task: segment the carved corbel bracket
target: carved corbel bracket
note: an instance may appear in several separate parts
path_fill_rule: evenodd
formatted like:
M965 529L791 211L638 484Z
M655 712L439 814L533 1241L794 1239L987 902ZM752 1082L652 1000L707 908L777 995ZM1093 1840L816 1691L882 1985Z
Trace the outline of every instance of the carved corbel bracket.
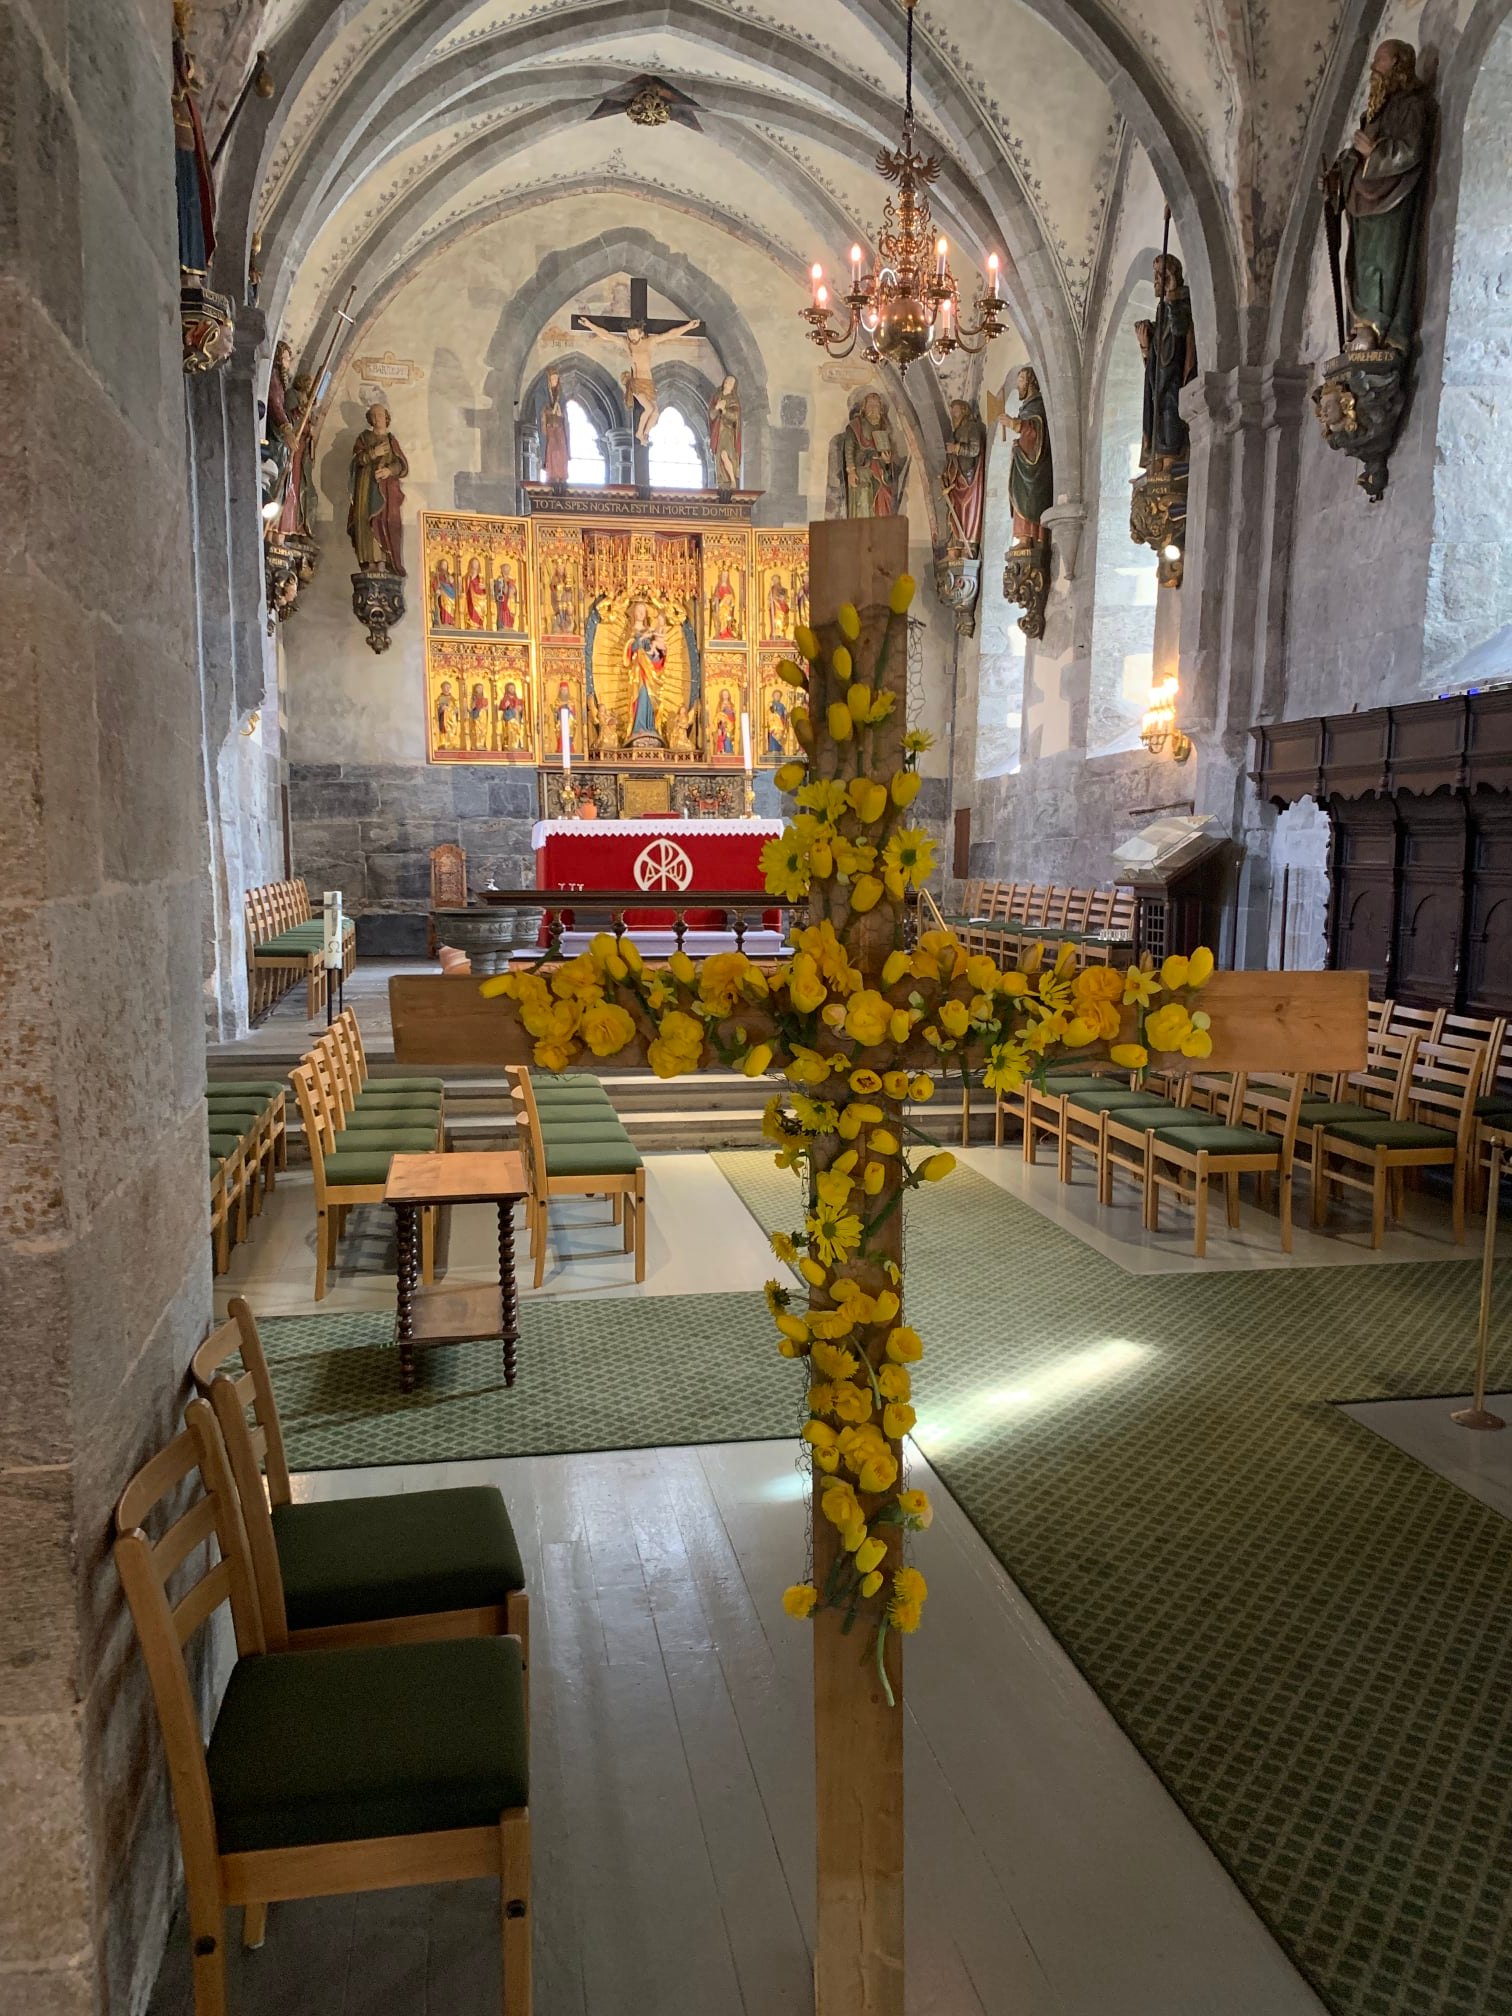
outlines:
M1379 502L1389 481L1389 458L1405 411L1407 360L1403 353L1389 349L1339 353L1325 364L1322 381L1311 395L1326 444L1362 462L1357 481L1371 502Z
M938 599L954 612L956 633L969 637L974 635L980 582L980 550L976 546L953 542L942 552L937 551L935 557L935 586Z
M1047 533L1038 540L1017 541L1006 554L1003 581L1004 599L1023 608L1024 613L1019 620L1019 627L1028 639L1037 640L1043 637L1051 577L1051 543Z
M351 577L353 610L358 620L367 627L369 647L377 654L389 649L391 627L403 617L405 610L403 577L377 570L355 572Z

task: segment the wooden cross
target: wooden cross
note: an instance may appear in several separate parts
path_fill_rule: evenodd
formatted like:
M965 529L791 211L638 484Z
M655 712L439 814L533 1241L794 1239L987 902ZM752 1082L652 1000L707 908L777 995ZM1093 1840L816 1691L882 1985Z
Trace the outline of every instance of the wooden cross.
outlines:
M634 481L639 489L650 488L649 451L646 438L659 412L651 384L652 359L657 338L706 336L705 324L697 318L680 320L650 316L647 283L642 277L630 279L630 312L625 316L572 314L571 328L599 337L625 337L629 368L620 376L631 430ZM631 340L629 333L633 328L643 332L642 340ZM649 403L636 386L643 383L649 393ZM637 405L642 411L637 424Z
M817 1895L816 2016L904 2016L903 1660L899 1628L876 1630L886 1611L857 1605L841 1532L819 1502L835 1477L816 1460L813 1478L813 1585L806 1593L842 1591L813 1610ZM899 641L901 608L889 615L889 599L909 557L907 521L886 518L819 522L810 526L811 600L818 648L805 680L809 779L895 778L905 763L907 650ZM938 1027L878 1037L872 1024L819 1031L803 1013L808 1059L820 1043L842 1065L815 1096L837 1106L833 1133L810 1134L807 1144L815 1186L863 1152L881 1175L854 1204L869 1215L866 1238L810 1292L806 1322L835 1315L842 1289L881 1299L894 1283L902 1308L850 1332L847 1345L882 1375L894 1343L917 1338L901 1329L883 1342L877 1332L907 1320L906 1286L901 1277L904 1104L909 1089L877 1077L894 1065L927 1072L940 1062ZM1366 975L1333 973L1214 974L1199 996L1211 1020L1210 1069L1351 1070L1365 1061ZM784 1033L780 986L748 994L730 1013L709 1011L705 1036L685 1009L701 975L660 978L685 1006L653 1023L659 1042L675 1020L690 1046L684 1054L657 1056L647 995L639 979L611 983L623 1034L600 1063L645 1063L682 1074L719 1060L719 1049L764 1053L754 1068L800 1061L795 1039ZM889 970L903 942L903 902L864 881L816 870L811 893L812 916L831 925L872 1005L922 987L937 1006L961 980L910 979ZM901 1561L903 1528L877 1516L890 1494L860 1473L856 1487L872 1539L885 1550L877 1580L888 1582ZM532 1057L532 1039L506 1021L489 1023L472 1050L436 1051L457 1062ZM391 990L453 988L428 976L391 982ZM895 829L894 814L877 808L866 816L875 835ZM814 1356L811 1379L852 1380ZM588 1062L577 1038L551 1063ZM1120 1009L1122 1041L1138 1033L1133 1010ZM490 997L519 984L506 977L482 983ZM950 1061L981 1063L969 1040ZM890 713L873 710L872 693L893 695ZM1192 1068L1175 1051L1160 1055L1161 1066ZM846 720L863 709L865 746ZM842 1111L857 1092L866 1102L865 1115ZM851 663L836 657L844 636ZM796 1026L790 994L785 1027ZM886 1445L900 1459L897 1436Z

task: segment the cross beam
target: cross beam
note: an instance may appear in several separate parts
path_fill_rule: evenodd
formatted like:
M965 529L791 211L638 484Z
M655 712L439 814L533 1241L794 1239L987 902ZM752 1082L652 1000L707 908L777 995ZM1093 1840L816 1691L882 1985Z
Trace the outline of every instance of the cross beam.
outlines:
M707 335L706 325L700 320L651 317L649 312L648 285L644 278L632 277L630 281L630 302L628 314L623 316L573 313L570 323L572 329L589 333L611 332L622 335L633 327L641 328L651 338L677 333L698 337ZM640 489L649 489L649 454L646 445L637 439L634 404L626 397L627 415L630 426L634 481Z

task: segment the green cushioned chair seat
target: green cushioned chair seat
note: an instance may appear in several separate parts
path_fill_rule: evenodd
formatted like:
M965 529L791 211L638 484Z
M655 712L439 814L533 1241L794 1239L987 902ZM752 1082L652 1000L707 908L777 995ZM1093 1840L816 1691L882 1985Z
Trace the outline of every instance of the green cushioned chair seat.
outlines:
M543 1117L541 1131L543 1139L547 1144L599 1141L610 1142L628 1141L629 1137L625 1129L615 1120L608 1121L552 1122Z
M242 1659L231 1673L206 1756L220 1850L230 1854L319 1843L497 1825L503 1810L528 1805L527 1743L519 1644L506 1638L473 1638L351 1651L298 1653Z
M233 1155L242 1147L242 1136L231 1134L211 1133L209 1137L209 1146L212 1157L224 1159Z
M626 1136L617 1140L608 1138L596 1140L546 1140L546 1161L548 1174L556 1176L587 1176L631 1173L642 1166L642 1157Z
M1455 1149L1456 1137L1452 1131L1423 1123L1382 1118L1376 1120L1342 1123L1328 1127L1327 1134L1364 1147Z
M507 1510L496 1486L479 1486L276 1506L272 1516L290 1629L302 1629L503 1604L506 1595L524 1588L523 1564Z
M265 1106L220 1104L209 1107L208 1114L210 1124L220 1132L231 1130L248 1132L263 1118L267 1111Z
M207 1082L207 1096L214 1100L224 1096L251 1096L272 1101L288 1091L288 1086L282 1080L211 1080Z
M610 1105L610 1101L602 1086L596 1083L579 1084L544 1087L532 1086L531 1090L538 1106L558 1104L575 1105L585 1103Z
M366 1104L373 1107L408 1107L437 1111L444 1102L444 1094L438 1091L422 1090L393 1090L369 1084L356 1092L355 1099L357 1105Z
M397 1125L388 1129L367 1129L349 1136L345 1130L338 1131L336 1138L337 1152L376 1153L437 1153L437 1130L418 1125Z
M1494 1119L1499 1118L1512 1119L1512 1095L1502 1092L1483 1096L1476 1101L1474 1110L1477 1117Z
M347 1117L343 1125L365 1132L380 1129L407 1131L435 1130L440 1120L440 1108L402 1106L369 1106L359 1103Z
M1348 1121L1368 1117L1367 1110L1357 1102L1302 1101L1299 1111L1299 1123L1305 1127L1337 1121Z
M443 1078L434 1076L395 1076L385 1075L381 1077L369 1077L363 1088L364 1093L385 1092L422 1092L445 1093L447 1083Z
M1183 1125L1206 1130L1226 1125L1222 1117L1196 1109L1182 1108L1168 1101L1158 1104L1127 1108L1108 1109L1110 1121L1144 1131L1163 1126Z
M1163 1095L1150 1092L1130 1090L1127 1086L1089 1086L1067 1094L1072 1105L1086 1111L1116 1111L1140 1106L1167 1107L1172 1103Z
M327 1183L339 1186L361 1186L380 1185L386 1182L393 1154L397 1152L424 1152L369 1144L362 1147L340 1148L324 1157L324 1170Z
M1045 1091L1052 1095L1082 1091L1129 1090L1126 1074L1094 1074L1081 1071L1052 1071L1046 1074Z
M1194 1154L1204 1150L1217 1154L1272 1153L1279 1156L1282 1146L1280 1138L1258 1130L1219 1124L1211 1127L1184 1125L1162 1125L1155 1130L1156 1141Z

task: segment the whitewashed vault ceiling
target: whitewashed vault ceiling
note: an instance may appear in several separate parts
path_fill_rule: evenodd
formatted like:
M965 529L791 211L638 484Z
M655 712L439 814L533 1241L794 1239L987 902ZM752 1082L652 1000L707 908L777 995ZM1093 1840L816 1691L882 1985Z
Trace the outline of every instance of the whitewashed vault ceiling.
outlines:
M642 200L684 203L764 251L793 278L816 256L831 265L876 223L883 191L870 163L879 143L893 144L901 95L902 6L891 0L431 0L197 0L194 31L213 138L258 46L267 46L279 85L276 101L231 136L230 224L262 231L267 306L303 335L348 284L371 294L426 247L563 190L597 189L617 224ZM1309 120L1340 31L1343 0L920 0L915 95L926 142L945 160L935 205L965 267L992 248L1004 252L1019 322L1072 359L1079 351L1122 158L1142 144L1177 210L1179 237L1213 299L1239 310L1264 299L1307 141ZM596 101L641 70L663 75L700 103L703 133L587 119Z

